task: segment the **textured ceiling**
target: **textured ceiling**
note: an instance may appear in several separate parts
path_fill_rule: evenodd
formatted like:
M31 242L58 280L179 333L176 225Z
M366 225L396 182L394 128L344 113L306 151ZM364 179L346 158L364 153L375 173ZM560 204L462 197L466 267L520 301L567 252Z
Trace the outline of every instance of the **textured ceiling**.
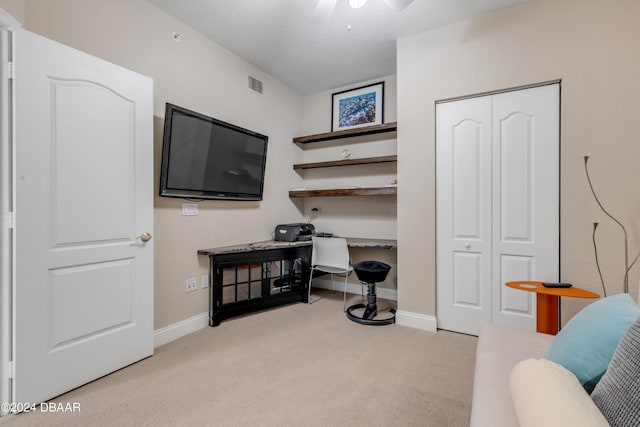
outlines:
M312 18L318 0L149 0L149 1L238 55L301 94L315 93L384 76L396 74L396 40L400 37L418 33L525 1L521 0L416 0L398 13L382 0L370 0L360 9L351 9L346 0L338 0L330 18L323 22L313 22Z

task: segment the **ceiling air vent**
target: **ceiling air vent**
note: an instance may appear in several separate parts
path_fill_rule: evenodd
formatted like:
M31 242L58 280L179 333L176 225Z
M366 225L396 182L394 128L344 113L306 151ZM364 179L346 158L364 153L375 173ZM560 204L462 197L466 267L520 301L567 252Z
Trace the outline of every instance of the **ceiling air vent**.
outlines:
M249 89L250 89L255 92L261 94L263 94L263 83L255 78L251 76L248 77L248 81Z

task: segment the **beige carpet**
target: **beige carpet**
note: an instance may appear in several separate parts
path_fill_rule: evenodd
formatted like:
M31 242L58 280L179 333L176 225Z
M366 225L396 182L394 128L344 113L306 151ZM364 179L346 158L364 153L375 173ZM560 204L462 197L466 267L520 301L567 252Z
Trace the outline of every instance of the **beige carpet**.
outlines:
M58 397L55 402L76 402L80 404L80 413L26 413L0 419L1 426L330 426L441 426L452 427L469 425L476 338L444 331L431 333L396 325L376 327L359 325L348 320L342 312L342 295L337 292L310 305L294 304L224 321L216 328L209 327L158 348L154 356Z

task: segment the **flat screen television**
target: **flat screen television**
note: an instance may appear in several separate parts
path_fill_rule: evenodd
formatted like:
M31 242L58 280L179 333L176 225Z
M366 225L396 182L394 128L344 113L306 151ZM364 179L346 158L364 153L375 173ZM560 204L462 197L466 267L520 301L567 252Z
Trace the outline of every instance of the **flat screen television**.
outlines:
M160 196L194 199L218 199L255 201L262 200L268 137L260 134L169 103L166 103L160 181Z

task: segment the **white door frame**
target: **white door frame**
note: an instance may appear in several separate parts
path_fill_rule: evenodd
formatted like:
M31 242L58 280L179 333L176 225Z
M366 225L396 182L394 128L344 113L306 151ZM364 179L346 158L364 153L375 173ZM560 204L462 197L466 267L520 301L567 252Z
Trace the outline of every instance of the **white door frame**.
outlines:
M0 59L1 63L0 76L0 199L0 211L2 215L2 225L0 229L0 402L11 402L11 373L12 309L13 262L11 257L12 249L12 221L11 212L13 204L13 181L12 173L13 157L12 153L13 141L13 119L10 114L12 105L12 95L13 89L10 75L11 69L10 64L12 60L12 42L11 31L22 27L20 23L7 13L4 9L0 8ZM7 415L0 411L0 416Z

